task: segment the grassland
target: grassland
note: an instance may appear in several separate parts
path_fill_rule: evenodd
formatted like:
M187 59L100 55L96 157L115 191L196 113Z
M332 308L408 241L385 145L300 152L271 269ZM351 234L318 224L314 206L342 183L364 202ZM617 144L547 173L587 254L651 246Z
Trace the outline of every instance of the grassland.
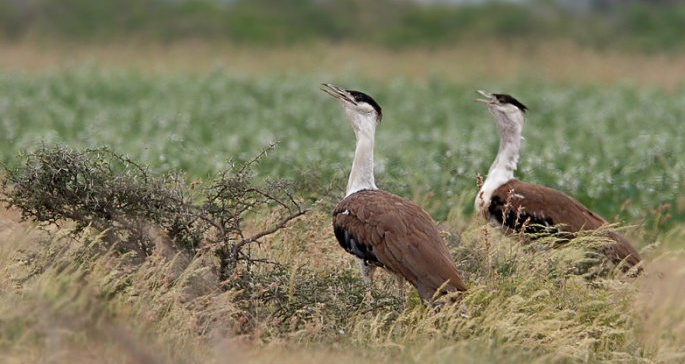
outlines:
M47 234L29 223L18 223L15 210L4 211L0 223L0 346L4 362L262 362L504 362L682 362L685 335L682 279L685 202L685 134L682 127L685 87L680 57L600 55L563 47L510 52L492 49L387 53L357 48L314 48L306 55L296 51L213 50L203 45L174 49L140 50L151 54L145 63L131 53L131 60L115 50L75 48L71 53L20 46L9 47L0 64L0 153L4 164L17 165L20 151L57 143L79 148L105 145L161 172L180 169L191 180L204 179L224 167L229 159L251 158L267 144L278 141L277 148L257 168L257 178L286 178L296 181L299 196L313 211L255 248L254 254L278 263L278 268L259 266L250 271L250 290L220 290L210 274L213 261L159 252L142 264L110 250L98 232L89 230L74 238L65 233L69 227ZM394 299L394 281L387 276L375 283L376 296L368 298L350 259L338 248L330 230L328 212L344 186L353 148L353 137L338 106L317 88L322 80L369 92L383 106L385 117L378 131L376 157L378 186L419 202L438 220L471 289L464 298L469 317L447 310L436 314L423 309L413 296L403 305ZM495 126L485 110L471 100L477 88L512 93L530 108L518 176L566 191L613 222L631 225L625 230L646 257L646 275L634 281L613 275L587 282L577 270L596 259L586 246L601 243L594 236L581 236L564 249L550 251L548 239L525 247L485 226L471 214L476 175L485 173L498 147ZM269 211L262 211L251 223L255 229L269 221Z
M365 49L348 50L344 61L337 61L345 51L333 50L338 55L311 74L304 74L302 69L317 62L316 50L306 57L293 50L282 57L301 66L283 71L267 59L250 68L244 53L239 61L201 71L156 71L134 61L128 67L98 66L98 60L108 58L100 53L93 63L72 64L53 70L43 67L31 71L9 70L0 76L3 118L1 128L3 161L10 164L18 151L44 143L64 143L79 147L107 145L159 170L179 169L198 179L220 168L231 158L253 156L268 143L279 142L277 152L262 165L262 175L314 179L318 184L343 183L352 151L353 138L336 104L319 91L319 82L328 81L368 92L380 101L386 116L378 134L377 161L380 184L406 196L434 193L436 202L471 193L477 174L486 172L496 150L498 136L488 113L472 100L478 88L512 93L530 107L519 176L566 191L609 218L617 216L624 222L636 222L661 204L672 204L672 213L683 219L685 207L679 199L683 186L685 149L680 128L685 85L672 83L683 75L675 67L664 70L671 80L664 83L647 75L663 65L664 59L613 62L615 54L604 61L635 74L634 79L614 79L597 84L590 81L602 69L575 70L577 81L546 79L544 70L553 70L552 52L562 59L572 56L561 52L545 48L533 53L534 64L525 66L526 53L494 54L477 67L474 55L463 65L450 63L469 50L437 53L426 68L416 65L431 57L413 53L378 56L365 54ZM398 68L398 77L373 76L381 58ZM30 58L75 61L67 56L35 51ZM445 218L449 203L431 210L440 220ZM165 56L176 60L180 50L150 58L160 63ZM509 75L477 78L492 69ZM359 69L335 72L347 63L356 64ZM16 66L21 65L23 50L15 48ZM413 78L399 69L422 69ZM591 61L590 53L580 53L579 61ZM200 50L198 63L210 64ZM262 76L244 69L256 70L262 62ZM263 50L248 54L261 59ZM501 58L514 66L498 65ZM531 74L536 65L544 72Z

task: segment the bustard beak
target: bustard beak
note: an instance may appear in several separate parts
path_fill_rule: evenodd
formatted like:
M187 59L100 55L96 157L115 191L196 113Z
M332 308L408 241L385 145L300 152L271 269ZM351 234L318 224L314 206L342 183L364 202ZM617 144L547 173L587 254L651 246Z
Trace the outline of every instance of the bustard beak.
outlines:
M475 91L487 99L480 99L482 98L474 99L475 102L478 102L486 104L490 104L494 102L495 101L495 97L490 93L486 91L480 90Z
M328 83L323 83L321 89L328 94L333 97L339 100L357 105L357 103L351 95L346 90L332 84Z

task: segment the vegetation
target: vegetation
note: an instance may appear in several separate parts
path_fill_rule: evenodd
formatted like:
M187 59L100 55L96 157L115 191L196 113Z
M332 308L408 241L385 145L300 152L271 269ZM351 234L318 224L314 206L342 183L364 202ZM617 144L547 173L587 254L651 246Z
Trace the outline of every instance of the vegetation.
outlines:
M560 246L553 235L522 244L475 220L453 214L448 226L467 223L460 236L446 232L445 237L469 287L462 300L466 313L457 305L435 311L421 306L415 293L405 302L397 302L394 278L383 274L371 289L362 282L351 259L338 248L328 229L330 206L322 202L313 211L265 238L223 278L216 274L222 264L211 249L196 249L193 255L176 245L159 242L146 257L119 234L118 241L105 231L92 227L78 228L90 215L73 218L75 230L65 225L56 235L13 222L5 210L2 220L0 262L4 268L0 272L0 347L10 362L38 361L163 363L240 362L316 362L320 360L353 360L362 362L441 363L459 360L490 363L509 362L680 362L683 358L682 270L671 271L684 259L672 250L649 254L646 273L634 281L613 270L594 249L606 243L600 234L583 234ZM10 202L44 193L20 188L33 169L9 171L18 188L7 190ZM74 156L69 149L40 150L30 165L41 171L51 172L55 155ZM267 218L252 220L248 229L257 231L271 225L273 211L255 206L251 211ZM685 230L675 228L658 237L670 249L681 245ZM65 179L54 179L55 186L74 186ZM60 211L63 205L43 206L47 211ZM211 238L200 243L212 246ZM101 155L89 155L100 162ZM149 182L137 181L142 188ZM606 270L598 277L597 268Z
M287 73L279 60L276 72L246 72L232 67L151 73L152 66L115 68L80 62L71 67L47 67L38 72L0 72L0 156L3 164L0 218L0 362L147 363L348 363L577 363L679 363L685 360L685 308L683 241L685 237L685 155L681 123L685 84L653 76L656 69L675 79L683 67L660 68L662 60L615 58L611 68L634 70L638 84L603 78L601 68L582 67L569 78L546 72L497 75L530 55L498 58L494 76L479 77L494 62L482 57L483 68L469 68L451 53L441 54L444 69L459 76L429 75L384 77L373 71L394 67L412 75L410 64L424 69L423 59L434 63L436 55L394 52L377 57L388 62L358 71L345 68ZM338 105L317 89L323 80L369 92L383 106L385 116L377 134L376 159L379 186L416 201L434 216L469 288L460 307L446 307L438 312L421 306L415 293L399 302L394 277L380 273L372 288L363 284L353 260L339 248L330 228L330 211L342 194L351 161L353 136ZM518 176L569 192L610 220L632 240L645 258L645 273L636 279L625 278L595 251L606 242L600 233L582 235L562 245L554 235L522 244L518 236L504 236L471 214L477 175L485 173L498 147L494 124L482 105L471 102L479 88L512 93L530 107ZM549 58L557 72L569 63L565 52ZM196 64L213 63L188 50Z
M199 39L230 42L249 45L293 44L319 42L358 42L395 48L415 47L452 47L456 44L495 40L506 43L516 40L568 40L599 49L614 48L639 51L682 50L681 34L685 33L685 6L676 1L634 1L627 5L622 2L596 1L585 7L570 1L563 6L553 1L504 2L494 1L460 6L441 3L429 4L399 0L366 1L362 0L304 0L290 1L268 0L241 0L231 1L209 0L176 1L160 0L103 0L95 2L87 0L0 0L0 36L9 40L32 38L52 40L61 39L94 42L130 39L170 42L186 39Z
M685 217L682 193L685 182L685 147L679 132L683 113L680 101L685 93L683 86L670 91L654 87L638 88L620 84L601 86L545 84L535 80L517 79L491 86L437 79L415 82L399 78L374 83L340 75L341 82L313 75L247 77L219 70L203 75L185 74L145 75L138 71L115 71L89 67L54 73L12 73L0 75L3 115L0 127L0 147L5 164L16 165L18 152L61 142L76 148L108 147L159 171L185 171L191 179L204 178L225 168L229 158L246 160L271 143L278 142L275 152L255 169L256 178L278 177L293 180L304 185L302 194L308 204L326 196L340 196L350 164L353 137L337 104L317 89L322 79L369 92L384 108L385 119L379 129L376 156L379 185L404 196L420 199L437 220L444 220L455 203L469 214L477 175L486 173L497 149L498 137L493 121L483 106L473 102L475 88L486 88L514 94L530 108L518 176L565 191L612 221L643 222L650 230L664 223L681 222Z
M182 178L176 175L156 176L149 173L148 169L107 149L88 150L80 152L62 148L49 149L43 148L26 157L25 165L15 170L8 170L4 185L11 186L6 202L21 209L23 218L49 224L71 221L75 223L74 232L78 233L87 227L107 232L107 241L125 251L132 251L142 258L150 256L159 245L170 245L176 250L192 255L208 253L220 262L216 274L222 280L227 279L240 261L245 259L252 263L251 257L244 251L252 244L282 228L289 221L303 215L306 211L296 201L287 183L281 180L272 180L262 187L251 181L251 168L265 153L242 165L233 165L205 184L198 180L187 189ZM269 217L274 223L274 227L249 235L244 230L246 216L263 206L270 206L273 210Z

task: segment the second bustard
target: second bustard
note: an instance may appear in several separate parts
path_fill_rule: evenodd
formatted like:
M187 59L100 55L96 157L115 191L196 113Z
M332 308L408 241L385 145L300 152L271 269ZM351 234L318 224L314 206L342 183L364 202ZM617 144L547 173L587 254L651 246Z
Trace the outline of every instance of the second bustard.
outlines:
M412 284L424 302L430 302L434 296L441 296L449 292L467 290L435 224L429 215L413 202L380 190L375 186L373 161L375 130L382 117L381 108L371 97L361 92L346 90L331 84L323 84L322 90L340 101L356 137L356 148L345 197L333 211L333 226L335 235L342 248L356 257L365 280L371 282L373 271L376 267L384 268Z
M496 121L500 136L500 145L498 153L488 172L487 177L477 195L475 205L477 211L498 225L516 231L523 229L527 232L536 231L541 225L546 227L559 226L563 231L572 232L597 229L608 223L606 221L569 196L553 189L520 181L514 178L514 172L517 168L522 131L527 108L512 96L504 94L493 94L483 91L477 92L486 98L475 100L486 104ZM603 248L602 252L615 264L621 264L621 270L626 271L639 263L641 259L638 253L624 237L615 231L608 231L607 236L615 242Z

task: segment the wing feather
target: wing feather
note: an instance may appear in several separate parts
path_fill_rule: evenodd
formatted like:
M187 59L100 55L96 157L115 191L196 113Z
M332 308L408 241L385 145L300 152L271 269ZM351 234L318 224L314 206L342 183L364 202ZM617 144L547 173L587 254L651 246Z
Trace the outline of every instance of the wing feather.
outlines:
M603 219L576 200L561 192L547 187L527 183L514 179L501 186L493 193L488 211L491 218L501 224L517 232L524 228L526 233L539 232L542 227L549 227L560 226L563 231L576 232L583 230L594 230L608 223ZM628 241L621 235L613 231L607 233L607 236L616 242L602 251L612 262L617 263L625 260L624 270L629 269L641 260L640 256Z
M446 290L451 291L465 291L466 287L461 279L437 228L429 215L412 202L386 192L365 190L346 197L333 211L333 224L336 231L343 230L355 238L357 244L364 246L365 251L372 252L374 257L382 266L406 279L417 288L422 299L429 301L435 291L445 282L449 280ZM348 252L353 253L342 240L337 239ZM359 258L368 260L368 256Z

